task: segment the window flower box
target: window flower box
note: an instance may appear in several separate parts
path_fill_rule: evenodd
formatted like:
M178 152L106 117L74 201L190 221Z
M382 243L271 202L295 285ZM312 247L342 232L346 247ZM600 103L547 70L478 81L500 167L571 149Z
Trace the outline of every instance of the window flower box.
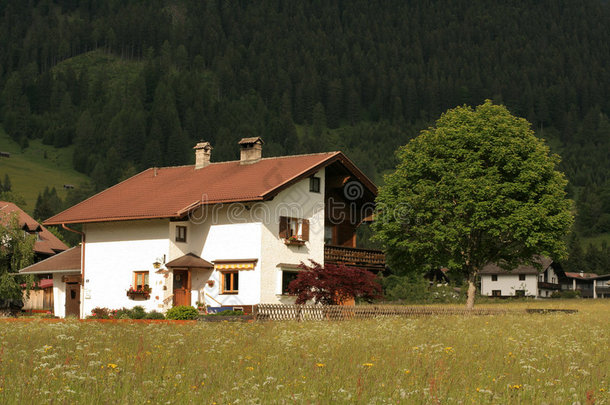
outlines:
M130 287L127 291L126 295L131 299L135 300L139 299L141 300L142 299L146 300L150 298L151 288L147 286L143 286L145 287L138 288Z
M286 245L301 246L305 244L305 241L295 236L291 236L289 237L284 239L284 242Z

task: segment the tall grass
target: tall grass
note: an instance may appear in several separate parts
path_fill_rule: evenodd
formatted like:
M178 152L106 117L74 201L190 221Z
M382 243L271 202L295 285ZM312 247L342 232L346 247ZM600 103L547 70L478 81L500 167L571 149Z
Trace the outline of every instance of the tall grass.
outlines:
M445 316L410 319L401 318L365 321L285 323L212 323L184 325L166 324L71 322L0 322L0 403L7 403L290 403L512 403L535 404L609 403L610 353L610 301L572 301L517 304L521 306L578 308L578 314L478 316Z

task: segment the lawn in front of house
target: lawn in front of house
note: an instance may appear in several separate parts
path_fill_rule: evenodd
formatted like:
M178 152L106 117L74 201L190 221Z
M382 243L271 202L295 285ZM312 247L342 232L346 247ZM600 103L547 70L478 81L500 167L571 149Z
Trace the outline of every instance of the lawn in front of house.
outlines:
M566 300L497 304L513 308L534 307L574 308L580 311L576 314L469 316L442 316L335 322L300 322L212 323L185 324L151 323L47 322L43 321L0 321L0 403L219 403L511 403L609 403L610 366L610 300Z

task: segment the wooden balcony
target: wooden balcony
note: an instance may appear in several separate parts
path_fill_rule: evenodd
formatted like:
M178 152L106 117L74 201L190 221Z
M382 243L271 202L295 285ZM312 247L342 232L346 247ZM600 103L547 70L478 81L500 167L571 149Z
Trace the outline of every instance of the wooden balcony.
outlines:
M364 249L329 245L325 245L324 250L324 259L325 263L336 264L342 264L347 266L359 268L375 272L383 271L385 268L385 255L382 251L369 249Z
M545 282L539 281L538 284L538 288L542 289L555 290L559 290L561 289L561 285L560 284Z

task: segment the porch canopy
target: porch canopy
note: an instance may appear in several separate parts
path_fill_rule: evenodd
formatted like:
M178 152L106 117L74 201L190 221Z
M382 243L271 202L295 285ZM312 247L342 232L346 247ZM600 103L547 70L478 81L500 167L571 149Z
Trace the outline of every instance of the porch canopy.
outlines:
M187 254L182 256L169 262L164 265L168 268L190 268L213 269L214 265L198 256L192 253Z

